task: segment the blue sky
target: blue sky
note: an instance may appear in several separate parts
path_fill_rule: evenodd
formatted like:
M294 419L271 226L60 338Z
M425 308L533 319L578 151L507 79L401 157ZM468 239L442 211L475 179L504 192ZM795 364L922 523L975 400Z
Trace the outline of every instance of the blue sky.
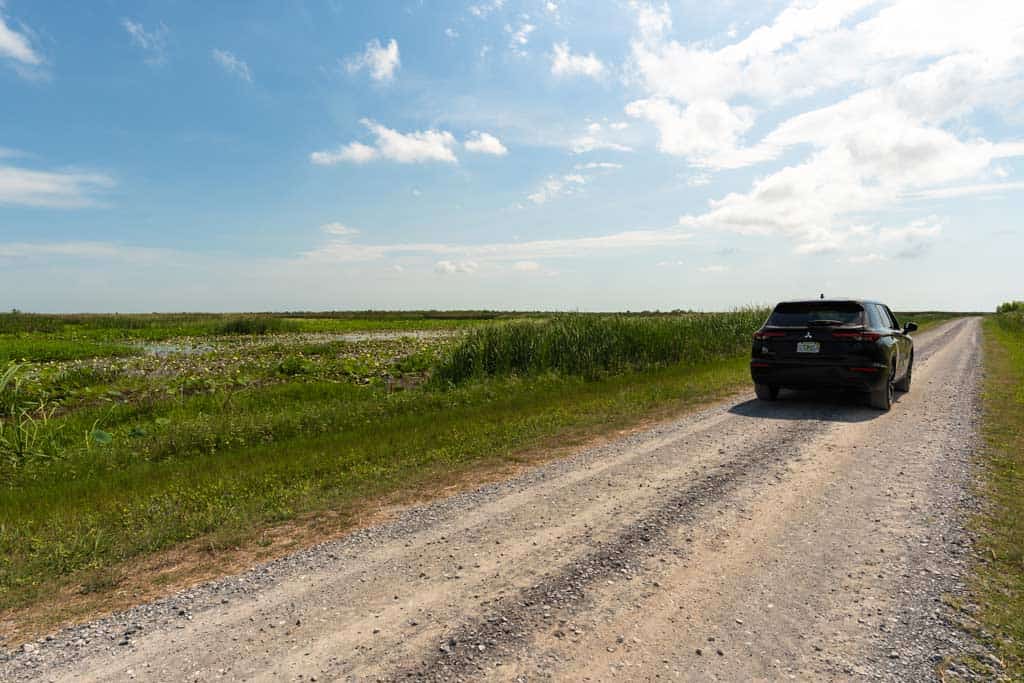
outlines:
M46 311L105 311L456 308L620 310L691 308L710 310L817 294L874 296L901 308L991 309L1001 300L1024 297L1024 2L936 0L851 0L780 2L513 0L363 2L332 0L233 3L0 1L0 308Z

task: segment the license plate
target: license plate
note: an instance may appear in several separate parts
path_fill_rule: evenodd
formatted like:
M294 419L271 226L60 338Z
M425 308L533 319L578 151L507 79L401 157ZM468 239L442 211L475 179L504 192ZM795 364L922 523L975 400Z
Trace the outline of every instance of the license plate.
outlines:
M798 342L797 347L797 353L820 353L820 343L816 341L805 341L803 342Z

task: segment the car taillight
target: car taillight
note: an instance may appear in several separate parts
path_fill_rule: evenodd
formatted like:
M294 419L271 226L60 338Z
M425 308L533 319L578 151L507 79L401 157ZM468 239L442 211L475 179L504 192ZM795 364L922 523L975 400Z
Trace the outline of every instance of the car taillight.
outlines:
M849 341L858 341L873 342L878 340L882 335L878 333L868 332L847 332L837 331L832 334L833 339Z
M758 341L776 337L784 337L786 332L778 331L757 331L753 336L754 340Z

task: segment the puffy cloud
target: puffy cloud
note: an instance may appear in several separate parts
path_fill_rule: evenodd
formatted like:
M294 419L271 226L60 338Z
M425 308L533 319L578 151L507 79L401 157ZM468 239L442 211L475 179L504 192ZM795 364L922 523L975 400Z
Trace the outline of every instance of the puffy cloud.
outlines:
M32 46L30 38L26 33L17 31L8 24L6 18L2 13L3 4L0 2L0 58L11 59L25 66L33 67L41 65L43 60Z
M163 65L167 60L166 51L169 32L165 25L161 24L154 29L148 30L139 22L123 18L121 24L130 37L132 43L144 51L146 55L145 62L153 66Z
M229 51L217 49L213 49L211 53L213 60L228 73L250 83L253 81L251 71L247 63Z
M666 38L665 8L636 2L637 36L632 47L631 70L648 95L627 104L626 114L651 123L658 132L658 149L706 169L736 168L777 159L786 152L803 155L796 162L757 178L748 192L733 192L710 202L707 212L683 216L680 223L748 234L781 234L793 240L796 252L810 254L861 248L864 236L857 217L882 211L900 202L1011 190L1013 183L982 183L998 160L1024 154L1021 142L995 142L979 138L967 120L975 111L1012 112L1024 101L1024 3L975 3L896 0L881 5L871 0L825 0L793 4L745 37L713 49L708 42L684 44ZM815 102L816 108L784 118L753 145L746 141L762 111L798 106L801 101ZM922 254L939 234L934 230L926 236L909 233L880 253L892 256ZM818 105L829 92L844 92L839 101ZM882 233L871 233L877 247L885 241Z
M314 151L310 156L312 163L319 165L333 165L345 161L360 164L376 159L378 155L377 149L358 142L352 142L333 151Z
M0 206L20 206L62 208L74 208L92 206L97 203L95 194L114 186L114 180L109 176L101 173L70 171L58 172L31 170L13 166L0 166Z
M386 46L382 45L378 39L374 39L367 43L364 52L349 59L345 66L349 73L355 73L364 69L368 70L370 77L379 82L389 82L393 80L395 72L400 66L399 46L396 40L391 39Z
M380 158L401 163L421 163L435 161L450 163L458 162L453 150L457 143L453 135L446 131L430 130L401 133L368 119L364 119L360 122L369 129L375 137L375 146L370 146L357 142L350 143L335 150L313 152L310 156L311 163L322 165L332 165L345 161L357 163L363 163Z
M585 55L576 55L572 54L567 41L553 45L551 73L557 76L586 76L592 78L599 78L605 73L605 65L592 53Z
M626 113L631 116L648 120L658 128L660 135L659 150L669 154L689 157L694 164L718 166L724 165L722 159L725 155L735 155L738 138L753 125L753 111L748 107L735 107L718 100L702 100L693 102L681 109L666 99L655 98L635 101L626 106Z
M649 41L660 39L671 27L671 12L667 3L663 2L656 6L655 4L638 0L631 0L631 5L635 11L638 28L643 39Z
M503 156L507 154L508 150L497 137L485 132L473 131L464 143L465 148L470 151L498 156Z

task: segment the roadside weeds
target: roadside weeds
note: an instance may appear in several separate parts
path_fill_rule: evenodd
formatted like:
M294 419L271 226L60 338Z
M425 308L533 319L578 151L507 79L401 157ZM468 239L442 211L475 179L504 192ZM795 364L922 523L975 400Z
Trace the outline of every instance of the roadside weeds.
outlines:
M1010 680L1024 680L1024 316L1006 320L997 315L984 322L986 371L984 391L984 448L980 492L987 504L972 524L979 536L976 549L979 556L972 587L977 606L976 622L966 627L994 647L999 661ZM983 675L991 671L992 662L964 661L971 670Z

